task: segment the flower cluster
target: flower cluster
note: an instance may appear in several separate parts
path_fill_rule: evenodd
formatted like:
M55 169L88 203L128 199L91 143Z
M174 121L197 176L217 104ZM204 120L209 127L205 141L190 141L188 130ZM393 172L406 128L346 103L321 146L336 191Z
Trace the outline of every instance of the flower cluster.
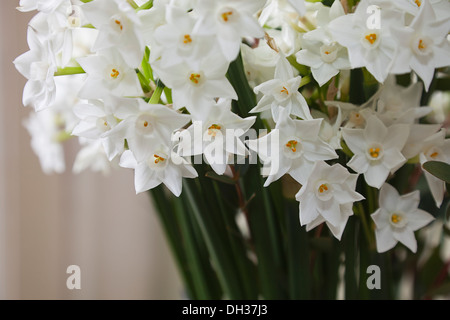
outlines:
M334 1L330 7L315 1L267 0L157 0L145 2L121 0L78 1L74 0L20 0L19 11L39 10L29 24L28 41L30 50L14 60L17 69L28 79L23 92L23 104L34 108L36 112L25 123L32 136L32 144L46 172L61 172L65 168L61 143L72 136L78 136L82 147L75 161L74 172L88 168L104 171L116 166L135 169L135 192L143 192L164 183L177 197L182 191L182 179L198 177L192 159L204 160L217 175L233 174L229 167L238 159L260 159L266 187L287 174L297 181L300 223L309 230L325 222L335 237L340 239L356 202L365 198L357 190L358 177L371 188L381 189L379 208L373 215L379 252L391 249L398 240L415 252L414 231L431 221L433 217L418 208L419 192L401 196L388 182L407 161L421 164L433 160L450 163L449 142L441 125L418 122L432 110L421 103L422 92L429 90L437 68L450 66L450 4L446 1L416 0L361 0L354 9L343 5L347 1ZM244 85L253 89L258 101L247 108L247 115L237 110L238 89L227 74L231 64L242 62L245 69ZM371 98L359 105L348 102L349 70L362 71L360 80L375 84L378 88ZM426 180L437 207L441 206L445 192L445 182L425 171ZM270 132L245 140L258 118ZM395 75L412 74L409 86L398 85Z

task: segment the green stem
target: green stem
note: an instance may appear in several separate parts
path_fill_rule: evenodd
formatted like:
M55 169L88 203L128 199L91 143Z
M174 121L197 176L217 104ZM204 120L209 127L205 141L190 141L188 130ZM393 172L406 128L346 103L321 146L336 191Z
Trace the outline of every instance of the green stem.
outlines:
M85 73L85 72L82 67L68 67L62 68L58 67L57 71L54 74L54 76L72 75L75 74L81 74Z
M133 9L137 9L140 7L134 2L136 1L131 0L127 0L127 1L131 6Z
M149 104L158 104L160 100L160 98L165 86L159 81L157 82L157 86L149 101Z
M212 262L216 270L220 282L229 299L242 299L243 296L240 289L239 279L236 277L235 268L232 262L234 257L230 256L228 248L224 246L225 242L224 240L216 230L217 229L213 220L211 213L206 209L205 205L201 206L202 202L200 194L196 198L190 184L196 181L187 181L185 180L183 184L183 191L186 195L188 200L188 204L191 208L193 213L197 220L205 240L206 244L211 255Z
M361 203L362 202L357 202L355 210L357 211L357 215L360 217L363 227L365 236L370 248L374 248L374 245L373 238L372 238L369 226L365 213L364 209Z
M148 1L136 9L136 11L145 10L147 10L153 7L153 2L155 1L151 0L149 1Z

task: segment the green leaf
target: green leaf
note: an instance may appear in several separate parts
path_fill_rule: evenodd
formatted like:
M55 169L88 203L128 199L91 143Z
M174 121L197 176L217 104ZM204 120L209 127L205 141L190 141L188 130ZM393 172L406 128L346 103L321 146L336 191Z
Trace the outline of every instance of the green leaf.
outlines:
M428 161L423 164L423 168L434 176L446 182L446 183L450 183L450 165L446 163L438 161Z

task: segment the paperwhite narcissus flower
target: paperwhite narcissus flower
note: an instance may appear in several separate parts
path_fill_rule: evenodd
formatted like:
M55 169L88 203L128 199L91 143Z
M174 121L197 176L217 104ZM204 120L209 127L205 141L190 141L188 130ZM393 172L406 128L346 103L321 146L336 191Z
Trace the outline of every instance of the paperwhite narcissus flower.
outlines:
M61 4L70 3L70 0L20 0L19 5L18 10L23 12L27 12L31 11L36 10L46 13L51 13L55 11Z
M122 120L119 124L104 133L104 137L109 137L113 139L126 139L129 147L137 161L140 163L151 157L155 151L155 147L160 144L169 144L174 131L179 129L188 123L191 119L189 115L181 114L171 109L167 106L156 104L148 104L142 99L136 99L138 106L127 105L123 106L115 112L115 116Z
M138 103L136 99L116 98L109 98L105 100L105 102L98 100L92 100L88 103L84 103L76 105L73 110L76 115L80 120L76 127L72 130L72 135L100 141L103 146L108 159L111 160L124 151L124 140L121 138L105 136L105 134L119 123L119 119L116 118L114 114L119 107L127 106L132 109L137 108Z
M278 53L271 48L269 46L266 41L260 41L258 46L256 48L252 48L247 45L243 44L241 46L241 51L243 62L244 67L249 85L253 88L257 85L268 80L272 79L275 69L276 64L278 60Z
M407 142L402 150L402 154L404 155L406 159L411 159L419 155L422 151L429 138L434 134L441 128L440 124L435 125L431 124L412 124L411 127Z
M231 62L238 56L242 38L247 37L260 38L264 37L264 31L254 16L264 5L265 0L198 0L194 9L199 16L199 18L194 29L194 33L201 35L214 35L217 39L220 49L227 61Z
M407 87L397 85L394 76L389 76L386 80L384 84L371 100L373 101L373 104L367 104L376 111L376 115L380 118L386 126L397 123L413 124L418 119L426 115L431 112L431 108L426 106L420 106L420 102L423 86L421 82L414 83Z
M228 164L233 160L233 155L244 157L248 154L248 150L239 138L246 133L254 123L256 118L255 116L244 118L240 117L231 111L231 100L220 100L217 104L210 106L210 112L205 114L203 118L197 118L189 128L181 132L180 136L181 140L178 146L178 150L181 155L186 156L198 155L203 154L208 163L216 173L220 175L224 174Z
M58 116L51 107L40 111L31 113L28 118L24 120L23 124L31 136L31 146L34 152L39 158L41 167L44 173L49 174L54 173L60 173L64 172L65 168L64 153L62 143L58 138L61 133L57 120Z
M23 92L23 102L24 106L33 106L37 112L51 105L55 101L56 87L54 79L54 74L57 70L54 52L51 44L48 40L41 41L35 31L31 27L28 28L27 39L30 50L16 58L14 62L16 68L22 75L28 79Z
M402 150L407 140L411 126L404 124L398 124L387 127L376 116L372 116L367 119L366 125L364 129L353 129L343 128L343 137L347 145L354 154L347 165L358 173L363 174L367 184L371 186L379 189L387 179L390 172L394 172L407 161L400 151Z
M80 137L79 141L82 148L78 152L73 165L72 172L76 174L89 169L95 172L100 172L105 175L109 174L112 168L118 167L118 158L111 160L108 159L103 145L101 140L98 139L96 140L81 138Z
M320 20L323 25L314 30L304 34L301 43L302 49L295 54L298 63L311 67L311 71L315 80L322 86L334 76L338 74L340 70L346 70L350 69L350 64L348 56L347 49L338 44L329 30L328 26L328 22L340 16L346 15L340 1L335 1L331 8L326 7L319 10L317 14Z
M285 174L290 174L297 181L302 184L306 182L313 166L315 162L322 160L330 160L338 157L333 148L319 138L319 133L322 120L317 119L313 120L292 120L286 110L280 107L279 114L275 128L268 134L258 139L248 141L248 145L250 149L256 151L266 167L268 167L268 177L263 186L267 186L272 182L277 180Z
M123 153L120 160L120 166L127 168L131 168L135 170L135 187L136 193L140 193L156 187L162 183L177 197L181 194L182 188L182 178L196 178L198 175L193 166L184 159L171 150L167 147L162 145L156 148L153 155L141 162L137 162L132 152L128 150Z
M114 47L119 51L128 65L133 68L138 67L141 63L144 52L144 47L143 42L140 36L139 30L141 22L135 11L127 1L115 0L95 0L83 5L82 9L87 18L99 31L98 36L93 48L94 51L108 49Z
M402 19L401 13L395 10L391 1L381 0L362 0L357 7L355 13L342 16L330 22L329 29L332 35L340 45L347 47L350 61L352 68L366 67L369 72L374 76L377 81L382 83L386 78L391 67L395 52L397 46L390 33L390 29L393 25L402 23ZM367 24L369 17L367 9L369 5L377 5L380 9L380 24L379 28L368 29Z
M237 100L237 94L225 76L229 65L226 61L220 58L220 52L218 52L219 58L216 54L211 54L201 59L198 65L192 65L186 62L181 63L171 67L163 68L156 64L152 65L165 85L172 89L173 106L177 109L184 107L190 112L193 117L202 117L209 112L209 108L214 102L215 98L233 99Z
M445 18L449 19L448 18L450 15L450 3L446 0L397 0L392 2L401 10L409 14L413 17L417 16L424 2L429 2L433 8L438 20ZM407 19L407 25L409 22Z
M353 203L364 199L364 197L355 191L357 179L358 175L349 173L344 167L339 164L330 166L323 161L318 161L315 164L307 181L296 195L296 199L300 202L299 207L300 208L299 215L301 225L307 225L307 232L322 222L326 222L335 237L340 240L349 216L353 214L352 207Z
M375 231L377 246L377 251L380 253L390 250L399 242L403 243L407 247L414 253L417 251L417 242L414 235L414 231L419 230L435 219L428 213L418 208L421 193L417 190L413 192L400 196L395 188L388 184L384 184L380 191L379 200L379 208L371 216L375 223L376 227Z
M397 74L407 73L412 69L423 81L427 91L433 78L435 68L443 67L450 64L450 44L447 38L450 28L450 20L446 19L441 20L437 20L432 7L428 1L423 1L419 13L414 19L410 25L406 27L392 27L392 34L398 43L398 51L392 67L391 72Z
M272 109L275 114L274 118L277 117L276 112L278 111L278 107L285 107L289 113L297 116L303 119L312 119L312 118L309 108L305 99L298 90L301 80L301 76L294 77L294 72L292 67L284 55L280 54L279 59L276 66L274 78L259 85L254 88L255 93L261 92L263 96L255 107L249 112L251 113L262 112L266 110Z
M190 62L194 64L202 58L200 57L208 55L215 44L215 38L212 36L201 36L193 33L193 28L196 21L191 14L180 8L171 6L167 6L166 13L167 19L167 23L157 28L154 33L154 38L161 49L157 49L161 56L161 68L175 65L185 61Z
M441 129L440 131L432 135L423 141L422 151L419 156L420 161L421 165L428 161L438 161L450 164L450 139L445 139L445 129ZM424 170L425 177L427 181L429 188L438 208L441 206L446 188L444 181L432 175Z
M80 92L80 96L87 99L96 99L111 95L116 96L140 96L143 94L139 80L134 69L130 68L116 49L112 48L108 50L101 51L96 55L78 58L77 61L88 75L86 82Z

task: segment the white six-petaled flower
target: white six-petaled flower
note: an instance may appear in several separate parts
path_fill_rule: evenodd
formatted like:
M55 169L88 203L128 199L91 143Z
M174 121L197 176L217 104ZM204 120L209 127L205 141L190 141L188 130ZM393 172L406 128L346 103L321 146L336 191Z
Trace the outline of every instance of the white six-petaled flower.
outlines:
M326 221L326 223L335 237L340 240L348 219L353 213L352 207L354 202L364 200L363 196L355 191L357 179L358 175L349 173L343 166L336 164L331 166L322 161L318 161L314 166L307 181L296 195L296 199L300 202L299 207L300 210L299 215L301 226L306 225L307 231Z
M266 186L282 177L286 173L290 175L297 181L302 184L306 182L315 162L323 160L329 160L337 158L338 156L333 148L319 138L319 133L321 126L321 119L307 120L295 120L291 119L286 109L280 107L279 114L275 128L268 134L255 140L249 140L248 145L250 149L256 151L267 169L268 177L264 184Z
M379 200L379 208L371 216L376 225L375 236L376 234L377 251L381 253L391 249L399 242L403 243L407 247L414 253L417 251L417 242L414 235L414 231L419 230L435 219L428 213L418 208L420 197L419 190L400 196L397 190L389 184L384 184L380 191Z
M398 124L387 127L375 116L372 116L367 119L366 125L364 129L353 129L343 128L343 137L346 143L354 155L347 165L358 173L363 174L368 185L377 188L381 187L388 177L389 173L396 171L402 165L407 161L401 152L408 138L410 127L404 124Z

